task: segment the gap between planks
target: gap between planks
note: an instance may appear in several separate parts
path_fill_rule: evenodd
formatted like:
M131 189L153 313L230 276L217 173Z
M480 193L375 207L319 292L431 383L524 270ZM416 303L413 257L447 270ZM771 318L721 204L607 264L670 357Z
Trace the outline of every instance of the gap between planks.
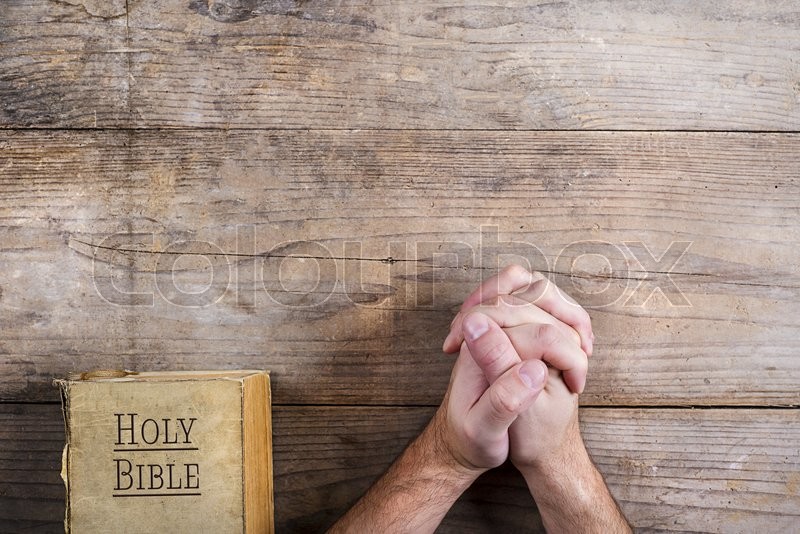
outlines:
M775 410L790 411L795 410L800 411L800 405L752 405L748 404L738 405L650 405L646 404L634 405L619 405L581 404L580 410L589 409L640 410ZM426 408L437 408L439 404L400 404L382 403L372 404L362 403L358 404L348 403L335 404L331 403L272 403L271 407L286 408L295 407L336 408L348 409L357 408L415 409ZM61 405L61 401L40 401L10 400L0 399L0 405L10 406L15 405Z
M215 132L221 131L232 132L278 132L282 131L293 132L358 132L362 131L375 132L444 132L530 133L534 132L551 133L637 133L641 134L656 133L718 134L795 135L800 134L800 130L738 129L715 130L711 129L642 129L622 128L618 129L538 128L404 128L381 127L377 128L338 128L288 127L257 127L237 126L233 127L213 126L189 126L167 127L163 126L143 127L115 127L111 126L89 127L63 127L34 125L26 127L0 125L0 131L63 131L116 132L169 132L202 131Z

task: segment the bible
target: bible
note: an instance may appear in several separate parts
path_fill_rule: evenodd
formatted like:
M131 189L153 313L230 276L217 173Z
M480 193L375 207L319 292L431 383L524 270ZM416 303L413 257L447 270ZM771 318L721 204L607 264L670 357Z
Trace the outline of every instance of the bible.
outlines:
M66 442L63 454L62 475L66 488L65 528L67 533L146 532L238 532L249 534L273 532L270 376L264 371L141 372L119 371L94 371L55 381L61 391L66 430Z

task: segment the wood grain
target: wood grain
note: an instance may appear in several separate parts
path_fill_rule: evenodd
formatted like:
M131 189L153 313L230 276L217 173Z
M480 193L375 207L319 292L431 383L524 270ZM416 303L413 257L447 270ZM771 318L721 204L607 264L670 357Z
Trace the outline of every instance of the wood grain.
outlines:
M0 127L14 125L32 127L95 127L107 124L128 124L129 55L127 51L126 0L69 1L12 0L3 2L0 20Z
M0 9L0 419L0 531L63 532L63 487L58 476L64 432L58 405L28 404L58 399L51 378L92 368L175 369L266 367L273 370L276 511L278 532L320 532L348 508L423 426L445 390L452 360L438 350L454 311L471 289L503 263L527 260L589 308L598 338L581 415L586 444L638 532L792 532L800 509L800 413L766 406L800 406L800 273L800 169L800 17L793 2L690 2L608 1L486 3L223 0L4 0ZM483 477L452 509L440 532L541 532L539 516L519 475L508 465Z
M0 339L0 397L13 400L56 399L50 380L69 371L113 367L138 369L267 368L274 370L276 403L439 404L452 363L439 348L456 306L498 262L530 261L589 308L598 338L585 404L798 404L800 372L797 335L799 308L800 173L796 165L800 136L779 134L393 132L153 131L55 132L9 131L0 148L1 321L6 326ZM674 255L673 242L691 243L683 256ZM588 240L599 248L570 245Z
M743 409L679 410L651 409L584 409L580 412L586 445L630 521L640 531L789 532L796 527L800 508L800 413L796 410ZM432 413L431 408L371 407L276 407L274 411L274 459L277 532L320 532L345 511L421 429ZM63 432L58 405L0 405L0 531L28 529L37 532L55 532L62 528L63 491L58 474ZM520 476L509 465L486 475L466 493L446 517L440 532L542 532L535 506Z
M183 127L549 129L799 130L800 112L800 21L793 3L735 1L722 10L715 4L704 2L612 2L600 1L484 4L419 1L397 3L241 0L171 0L155 2L123 1L74 0L69 2L5 1L0 38L5 51L0 58L0 125L66 127Z

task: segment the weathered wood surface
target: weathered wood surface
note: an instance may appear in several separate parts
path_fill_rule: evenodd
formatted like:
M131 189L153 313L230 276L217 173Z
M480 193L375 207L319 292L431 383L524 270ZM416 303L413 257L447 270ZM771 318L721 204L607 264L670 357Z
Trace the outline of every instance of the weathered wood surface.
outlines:
M800 22L794 2L735 1L722 8L714 2L587 1L542 3L454 4L426 1L383 3L244 0L169 0L158 2L111 0L5 0L0 15L0 125L62 127L156 127L387 128L799 130L800 120Z
M319 532L347 508L422 427L445 390L451 362L438 351L455 308L477 281L491 275L499 253L526 258L589 306L599 338L581 415L587 444L628 516L640 531L791 532L800 521L800 422L797 409L670 409L669 405L800 405L800 273L800 168L800 110L800 18L793 2L648 2L577 2L484 4L316 2L249 0L5 0L0 7L0 399L0 457L0 531L60 532L64 493L58 476L63 429L57 405L14 404L56 400L50 379L72 370L114 367L160 369L267 367L274 371L276 507L280 532ZM534 505L514 470L506 467L482 479L448 515L442 532L530 531L541 528ZM540 130L741 130L782 133L536 132Z
M584 404L705 404L796 405L800 402L797 328L800 320L800 170L796 165L800 136L784 134L389 132L211 131L46 132L8 131L0 145L0 246L1 398L9 400L56 400L50 379L69 371L103 367L162 369L265 367L275 372L275 400L282 403L438 404L446 385L452 360L439 352L454 309L479 280L490 275L499 253L526 257L590 308L599 341ZM658 287L668 292L644 301ZM594 246L569 244L594 239Z
M581 413L582 426L587 446L629 519L640 531L792 532L800 520L800 416L799 410L739 409L684 410L584 408ZM344 512L420 430L432 413L432 408L370 407L276 407L274 411L274 458L277 532L320 532ZM0 531L58 532L63 512L63 488L58 475L64 433L58 405L2 405L0 414ZM538 514L523 481L509 465L482 478L453 508L440 529L444 532L540 532Z

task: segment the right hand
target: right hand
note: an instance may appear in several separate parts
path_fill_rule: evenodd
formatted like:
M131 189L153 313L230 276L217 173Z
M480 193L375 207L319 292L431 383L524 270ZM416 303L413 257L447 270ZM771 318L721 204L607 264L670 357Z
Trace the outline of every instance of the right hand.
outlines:
M556 464L564 455L582 451L583 446L578 427L578 394L571 391L564 379L564 373L556 367L569 371L573 387L582 389L582 383L586 374L586 357L576 342L549 323L534 322L504 329L490 317L484 314L479 306L464 317L466 350L484 374L488 383L492 384L509 369L525 361L529 365L537 362L549 376L542 391L534 402L516 418L508 430L510 459L522 473ZM513 309L519 314L524 308L517 306ZM475 332L483 332L477 337L473 336ZM545 361L554 366L546 367Z
M570 298L543 277L520 268L511 268L485 283L468 298L453 323L453 330L443 346L448 353L466 337L466 351L492 387L498 384L494 377L503 376L503 370L519 365L549 365L545 387L533 403L523 410L508 429L510 458L523 475L536 502L547 532L610 532L630 533L630 527L585 448L578 426L578 394L584 388L588 358L591 354L594 339L588 314ZM486 303L481 296L491 299Z
M452 351L455 344L466 338L467 350L491 384L509 368L523 361L549 363L548 380L542 393L534 404L520 415L509 430L511 460L520 470L528 469L560 454L580 452L583 448L577 422L577 394L583 390L594 338L588 313L572 299L539 273L531 273L517 265L503 270L499 275L485 281L467 299L453 322L451 332L444 344L445 351ZM475 333L483 334L476 339Z

